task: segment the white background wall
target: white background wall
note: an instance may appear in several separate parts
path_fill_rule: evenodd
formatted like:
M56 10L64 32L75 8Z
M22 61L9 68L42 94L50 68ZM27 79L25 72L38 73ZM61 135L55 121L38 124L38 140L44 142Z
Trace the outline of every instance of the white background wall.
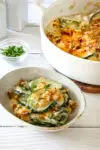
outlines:
M36 0L28 0L28 22L30 23L34 23L39 24L40 18L40 14L38 10L34 5L34 1ZM55 1L56 0L43 0L43 2L44 6L46 4L47 5L48 3L48 5ZM41 0L41 1L42 1L42 0Z
M54 1L55 0L43 0L45 4L46 3L50 3ZM30 2L36 1L34 0L27 0Z

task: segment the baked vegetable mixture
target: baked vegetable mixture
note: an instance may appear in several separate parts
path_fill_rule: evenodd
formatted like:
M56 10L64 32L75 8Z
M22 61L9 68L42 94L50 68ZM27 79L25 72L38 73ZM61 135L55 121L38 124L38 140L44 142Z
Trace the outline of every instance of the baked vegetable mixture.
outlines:
M8 95L10 100L10 105L15 115L21 119L35 125L42 126L52 127L59 126L66 124L69 118L69 114L73 113L77 106L76 101L71 99L68 92L69 91L68 89L63 87L62 84L50 80L42 77L31 81L26 81L20 80L17 85L16 85L12 91L8 91Z
M51 42L52 42L59 48L66 52L78 57L95 61L100 61L100 18L93 20L89 25L84 22L77 20L68 19L67 17L60 17L50 22L47 26L46 31L45 31L47 36Z

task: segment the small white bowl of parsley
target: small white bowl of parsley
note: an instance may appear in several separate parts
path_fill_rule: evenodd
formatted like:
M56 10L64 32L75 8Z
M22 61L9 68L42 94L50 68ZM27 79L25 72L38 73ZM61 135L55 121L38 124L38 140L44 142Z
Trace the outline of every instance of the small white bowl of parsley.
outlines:
M6 60L10 62L16 63L20 63L21 62L26 58L28 53L29 47L27 43L21 40L13 38L9 38L0 42L0 53L2 57Z

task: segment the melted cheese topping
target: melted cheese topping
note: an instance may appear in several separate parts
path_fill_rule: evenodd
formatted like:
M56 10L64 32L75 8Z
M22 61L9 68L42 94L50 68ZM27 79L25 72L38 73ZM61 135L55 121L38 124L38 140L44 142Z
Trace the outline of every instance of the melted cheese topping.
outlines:
M99 61L100 61L100 19L93 20L90 25L88 25L83 22L73 20L69 20L65 17L62 17L58 18L49 23L46 29L46 34L50 41L54 43L56 46L64 51L73 55L79 57L92 60Z
M73 112L76 107L73 106L76 105L76 102L72 100L71 102L70 99L68 92L68 89L63 87L61 84L51 80L43 78L38 78L38 79L30 81L21 81L21 79L12 91L8 91L8 95L10 99L10 106L15 115L21 119L33 124L43 126L59 126L65 124L68 118L68 113L69 113Z

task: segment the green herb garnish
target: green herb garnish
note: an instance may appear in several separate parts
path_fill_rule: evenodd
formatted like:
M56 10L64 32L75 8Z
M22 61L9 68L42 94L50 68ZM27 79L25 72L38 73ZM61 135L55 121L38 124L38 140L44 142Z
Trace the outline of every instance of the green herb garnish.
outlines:
M48 89L51 85L52 84L48 84L45 86L45 90L49 90Z
M9 57L15 57L20 56L25 53L24 48L23 50L23 46L18 47L16 46L9 46L8 48L2 49L1 50L3 51L2 54Z
M37 86L33 84L31 88L32 90L33 92L34 90Z

